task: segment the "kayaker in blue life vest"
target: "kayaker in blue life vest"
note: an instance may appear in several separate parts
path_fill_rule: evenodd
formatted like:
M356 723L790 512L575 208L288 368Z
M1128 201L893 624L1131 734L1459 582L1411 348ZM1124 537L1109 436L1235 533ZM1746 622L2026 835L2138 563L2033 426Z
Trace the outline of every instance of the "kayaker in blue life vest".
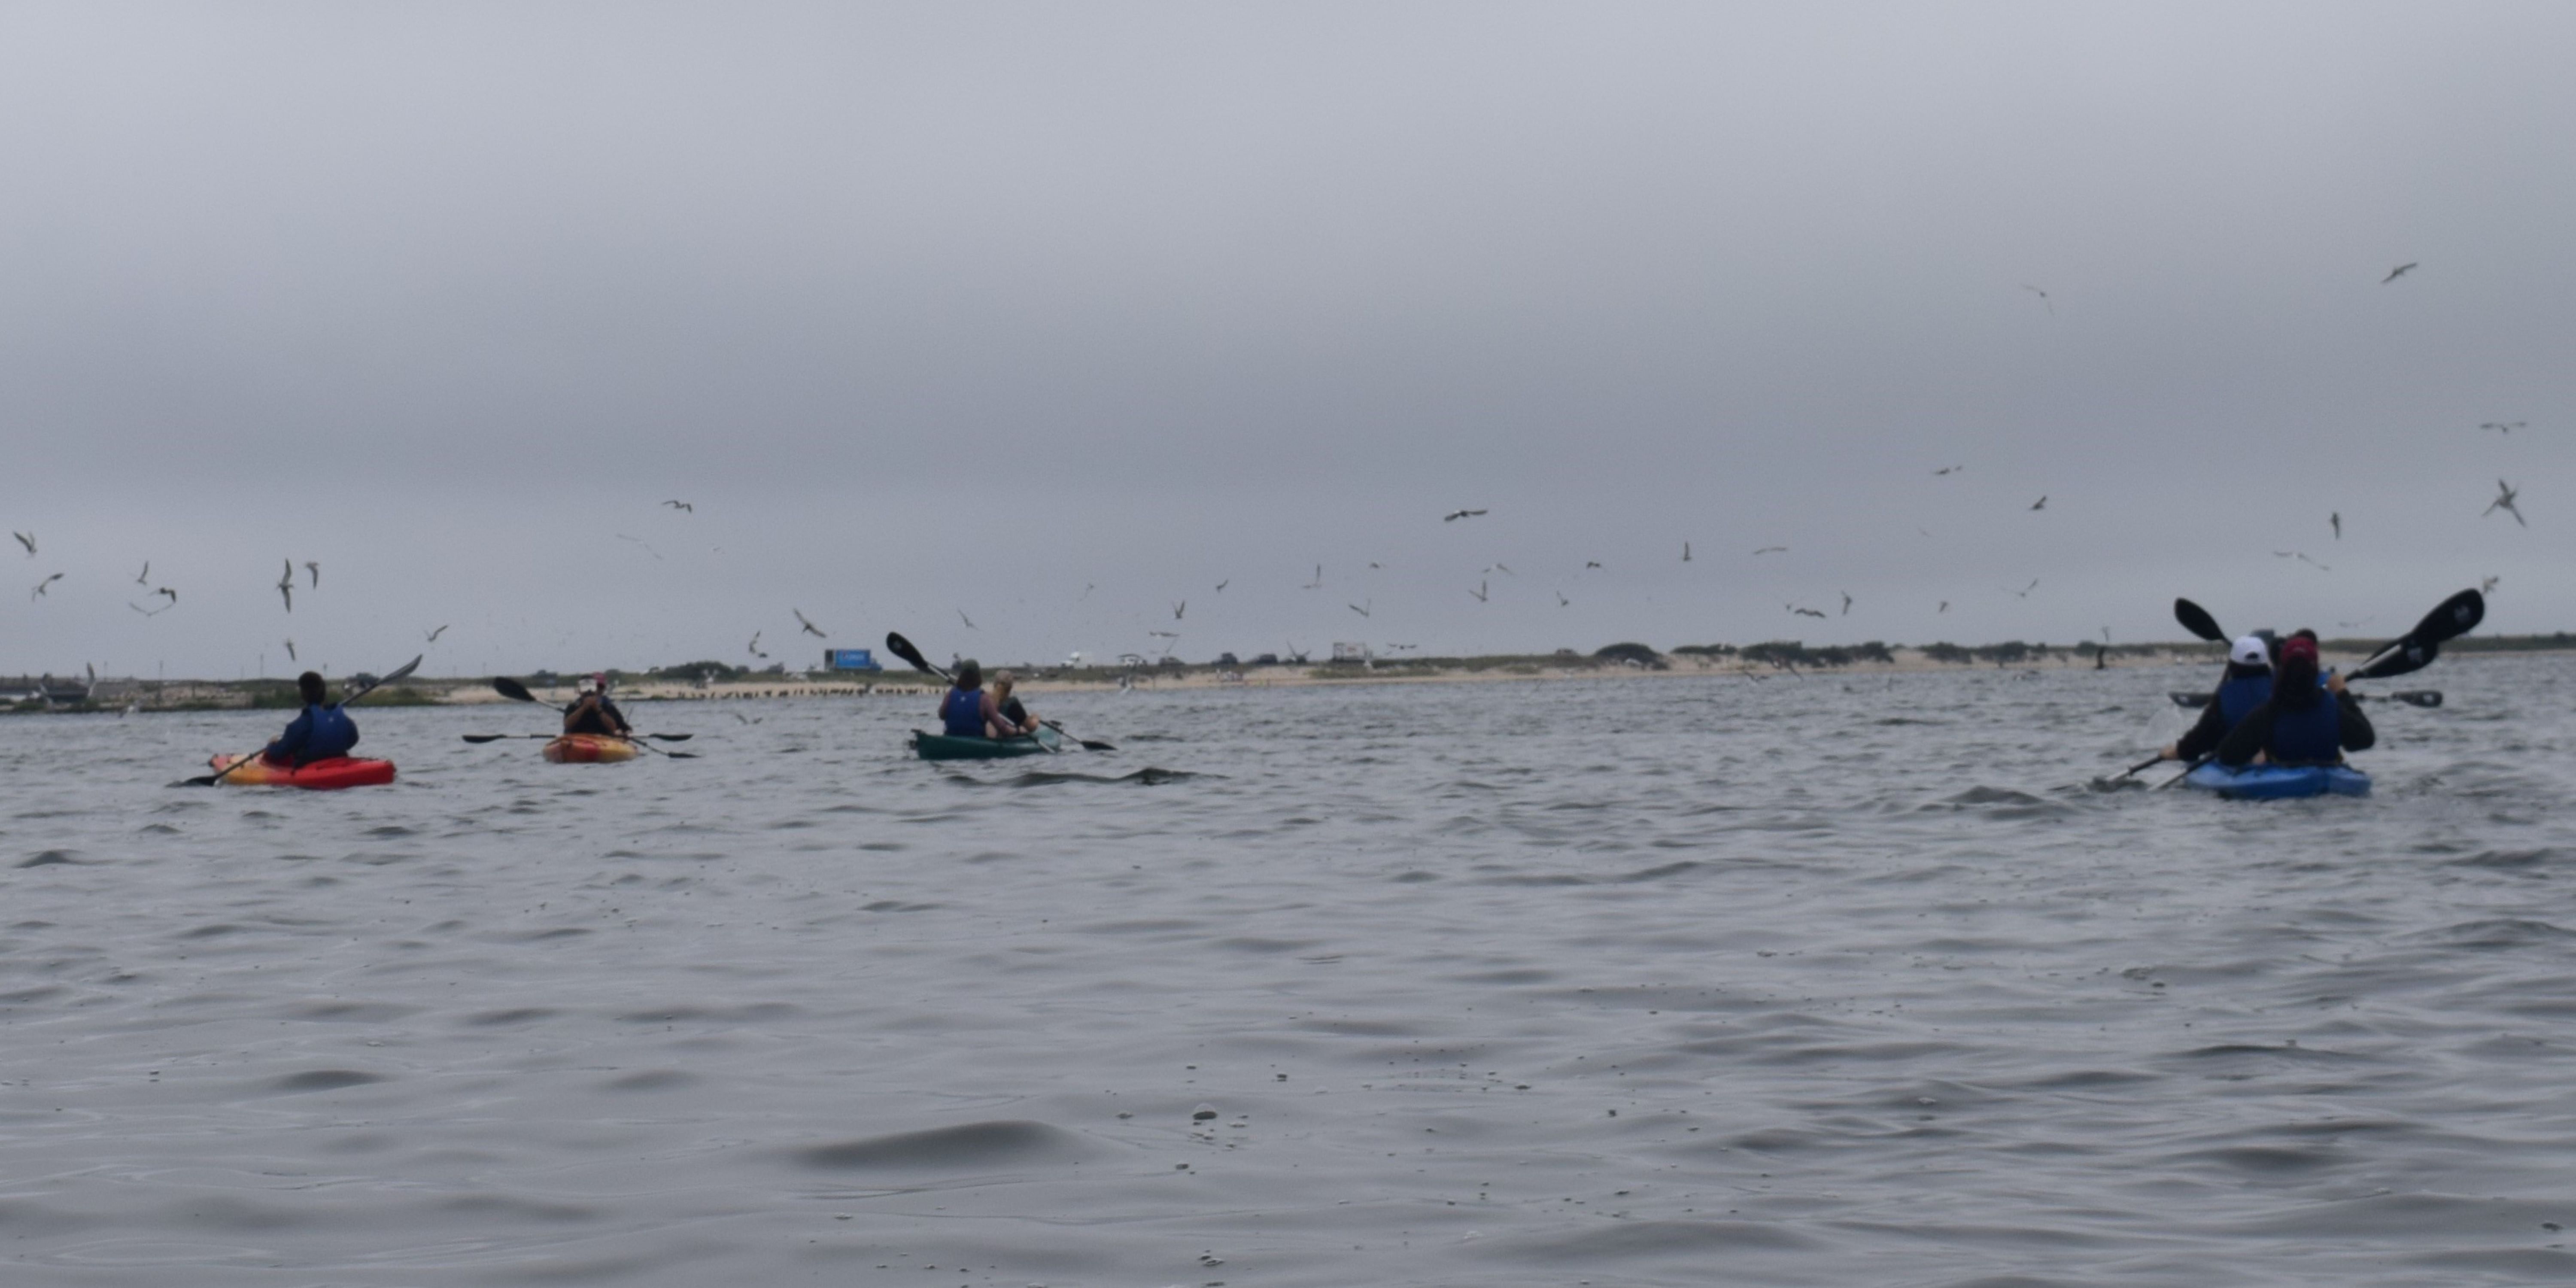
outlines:
M631 737L631 727L608 696L609 680L605 673L595 673L588 687L565 713L563 732L568 735L577 734L616 737Z
M354 723L339 706L327 703L326 683L318 673L308 671L298 676L297 685L305 708L287 727L281 736L263 749L262 759L273 766L299 767L320 760L345 756L359 742L359 733Z
M2193 727L2179 740L2163 749L2162 758L2169 760L2198 760L2215 750L2225 735L2271 696L2273 683L2272 652L2268 641L2262 635L2247 635L2232 642L2227 669L2219 687Z
M2217 761L2232 768L2262 760L2273 765L2297 767L2340 764L2345 752L2365 750L2375 745L2375 732L2355 696L2349 693L2340 674L2327 675L2320 684L2318 643L2312 631L2299 631L2283 643L2271 697L2251 712L2222 739L2217 749Z
M1009 738L1029 732L1035 726L1025 729L1002 713L994 695L983 690L980 664L972 658L957 662L951 688L943 698L939 711L946 736L962 738Z

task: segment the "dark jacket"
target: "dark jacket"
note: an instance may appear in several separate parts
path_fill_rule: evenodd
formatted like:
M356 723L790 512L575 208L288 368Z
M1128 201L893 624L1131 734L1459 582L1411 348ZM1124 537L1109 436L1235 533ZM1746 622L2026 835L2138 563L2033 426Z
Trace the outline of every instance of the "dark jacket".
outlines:
M632 729L615 705L603 695L587 694L567 712L564 732L568 734L588 734L619 737Z
M355 724L339 707L315 704L308 706L264 752L268 758L299 766L323 759L345 756L360 740Z
M2220 687L2195 724L2176 744L2177 757L2184 760L2198 760L2215 750L2226 734L2268 696L2271 674L2268 669L2230 664Z
M2250 763L2258 752L2274 756L2274 763L2317 763L2313 761L2282 761L2274 750L2274 724L2286 715L2277 696L2254 710L2221 740L2217 750L2217 761L2232 768ZM2375 731L2363 712L2357 695L2347 692L2335 696L2339 728L2336 741L2342 751L2362 751L2375 745Z

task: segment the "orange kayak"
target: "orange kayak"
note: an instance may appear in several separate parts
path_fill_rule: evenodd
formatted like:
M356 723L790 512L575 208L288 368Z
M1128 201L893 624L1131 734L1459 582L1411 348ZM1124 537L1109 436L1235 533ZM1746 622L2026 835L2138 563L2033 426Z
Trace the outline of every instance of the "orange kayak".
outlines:
M325 758L297 767L276 766L259 759L256 752L246 756L220 754L210 757L209 766L219 773L246 759L253 762L226 774L217 781L224 785L277 785L319 790L334 790L358 786L390 784L395 778L395 766L391 761L342 757Z
M632 741L611 736L584 734L569 734L556 737L543 745L542 754L547 761L555 763L613 763L634 759L641 753Z

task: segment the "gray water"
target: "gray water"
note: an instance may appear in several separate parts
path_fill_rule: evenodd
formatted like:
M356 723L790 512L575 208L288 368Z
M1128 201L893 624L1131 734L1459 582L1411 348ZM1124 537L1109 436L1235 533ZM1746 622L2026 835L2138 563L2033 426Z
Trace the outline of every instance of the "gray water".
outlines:
M957 768L907 760L899 739L926 699L642 706L642 727L696 731L697 760L551 767L528 741L467 747L458 733L536 729L524 708L385 710L364 715L365 749L400 761L397 785L340 793L166 786L279 722L266 715L1 720L0 1283L49 1285L790 1284L1056 1285L1699 1284L1931 1285L2560 1283L2576 1277L2569 1048L2576 1045L2576 840L2568 819L2571 660L2443 661L2440 711L2379 704L2374 799L2254 804L2083 785L2180 729L2164 692L2210 678L2198 668L1450 685L1080 696L1043 709L1121 750Z

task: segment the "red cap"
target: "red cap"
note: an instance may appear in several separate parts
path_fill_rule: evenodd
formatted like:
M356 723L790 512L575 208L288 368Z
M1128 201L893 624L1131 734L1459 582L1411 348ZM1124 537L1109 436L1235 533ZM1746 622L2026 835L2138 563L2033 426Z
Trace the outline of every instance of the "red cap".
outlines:
M2293 661L2304 661L2312 665L2316 664L2319 659L2317 643L2313 640L2301 637L2293 637L2285 642L2282 649L2282 659L2285 663Z

